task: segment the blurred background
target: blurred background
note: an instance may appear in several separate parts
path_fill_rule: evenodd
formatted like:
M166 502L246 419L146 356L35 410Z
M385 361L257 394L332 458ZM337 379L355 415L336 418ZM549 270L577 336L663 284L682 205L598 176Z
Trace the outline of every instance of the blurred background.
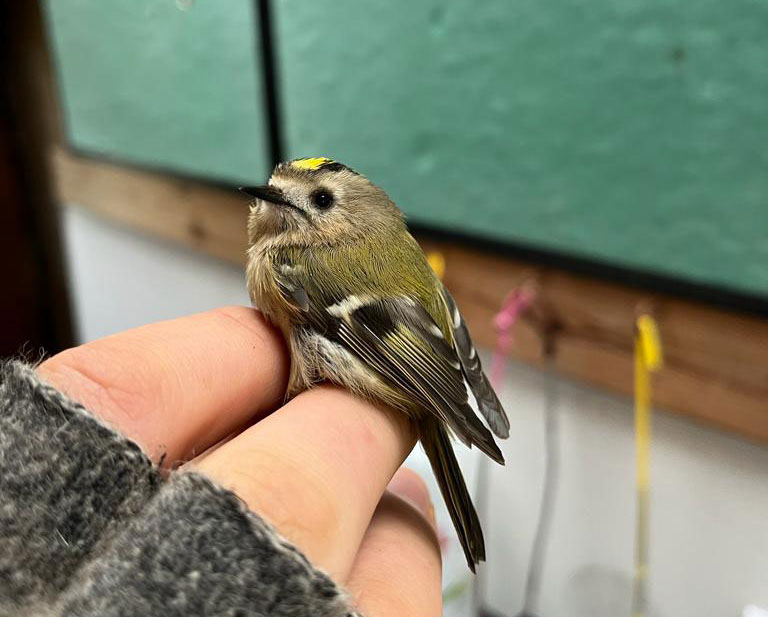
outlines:
M276 161L303 156L329 156L359 170L389 191L453 292L485 354L512 423L505 468L490 468L467 451L460 452L479 503L490 547L488 564L471 580L443 512L446 615L615 617L632 611L636 522L633 354L636 315L648 312L658 324L665 362L654 378L654 422L648 540L647 615L684 617L759 615L768 607L768 119L768 4L751 0L546 2L495 0L477 3L264 0L44 0L2 5L2 76L0 108L0 246L6 290L0 302L0 354L37 356L141 324L232 303L248 304L243 275L247 202L236 186L263 183ZM408 463L431 477L419 452Z

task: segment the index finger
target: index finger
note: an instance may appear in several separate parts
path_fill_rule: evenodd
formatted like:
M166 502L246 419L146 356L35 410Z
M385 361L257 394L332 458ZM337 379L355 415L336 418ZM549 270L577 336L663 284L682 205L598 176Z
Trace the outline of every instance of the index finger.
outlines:
M256 417L276 407L282 400L285 391L289 361L282 338L257 311L244 307L228 307L133 329L67 350L47 360L37 368L41 376L129 438L137 442L154 461L163 458L166 465L189 458L209 447Z

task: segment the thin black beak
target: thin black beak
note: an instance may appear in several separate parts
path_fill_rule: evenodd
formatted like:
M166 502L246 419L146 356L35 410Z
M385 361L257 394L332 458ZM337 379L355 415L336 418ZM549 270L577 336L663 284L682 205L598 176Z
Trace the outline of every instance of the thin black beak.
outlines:
M291 205L284 197L282 191L274 187L266 185L268 186L240 187L239 190L253 197L278 205Z

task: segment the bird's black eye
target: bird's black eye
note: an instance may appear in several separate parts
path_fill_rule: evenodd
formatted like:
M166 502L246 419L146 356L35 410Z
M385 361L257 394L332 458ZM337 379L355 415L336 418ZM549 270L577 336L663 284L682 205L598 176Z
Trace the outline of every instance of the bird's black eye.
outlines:
M318 189L313 193L311 197L313 203L318 209L325 210L329 208L333 205L334 199L332 194L328 191L324 189Z

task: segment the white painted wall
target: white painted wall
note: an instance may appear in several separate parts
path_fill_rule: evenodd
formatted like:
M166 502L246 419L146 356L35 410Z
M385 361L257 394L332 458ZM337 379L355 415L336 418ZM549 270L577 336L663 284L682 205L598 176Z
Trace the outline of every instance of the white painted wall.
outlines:
M66 208L62 211L77 331L81 341L87 341L150 322L172 318L229 304L249 304L242 272L229 265L107 223L82 209Z
M748 603L768 607L768 449L675 417L658 413L654 426L650 586L653 617L737 617ZM629 614L634 520L632 410L628 401L559 379L558 385L562 470L544 578L539 617L617 617ZM112 226L78 209L67 208L64 220L80 339L89 340L136 325L229 304L248 304L241 271L228 265ZM491 607L510 617L520 609L525 571L538 505L543 458L542 450L543 374L525 366L511 365L501 394L512 423L511 437L503 446L508 465L491 469L491 507L486 529L490 557L484 579ZM447 556L446 579L455 581L467 578L455 545ZM468 615L467 598L447 609L445 614ZM477 463L470 452L460 452L470 477ZM409 462L426 473L425 459L417 452Z

